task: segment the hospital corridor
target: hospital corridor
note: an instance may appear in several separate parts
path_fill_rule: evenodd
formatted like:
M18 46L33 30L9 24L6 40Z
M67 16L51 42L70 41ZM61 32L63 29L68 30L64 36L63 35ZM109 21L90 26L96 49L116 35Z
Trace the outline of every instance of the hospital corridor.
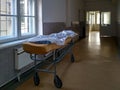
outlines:
M57 64L57 72L62 80L63 84L63 86L60 90L119 90L120 88L120 68L120 63L118 55L118 49L117 44L115 40L115 38L107 37L101 37L101 38L97 35L99 34L94 32L89 35L93 35L91 37L87 37L76 42L73 49L75 60L74 62L70 62L70 56L68 53L61 62ZM20 83L18 83L15 85L13 85L14 89L17 90L58 90L54 85L53 82L53 75L40 72L39 74L41 79L40 80L40 85L36 86L33 83L33 74L26 76L24 80ZM11 90L13 90L9 88L11 87L8 88ZM101 39L99 40L96 39Z
M120 90L120 0L0 0L0 90Z

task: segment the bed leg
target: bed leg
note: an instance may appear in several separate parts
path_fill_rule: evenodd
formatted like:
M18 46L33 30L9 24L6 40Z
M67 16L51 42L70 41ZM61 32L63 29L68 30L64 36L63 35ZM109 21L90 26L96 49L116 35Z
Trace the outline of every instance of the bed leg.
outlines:
M53 57L54 69L54 76L56 76L56 50L54 50L53 53Z
M70 52L70 56L71 62L74 62L75 61L72 48L73 48L72 44L73 46L73 41L71 41L71 45Z
M73 53L71 55L71 62L74 62L75 61Z
M39 73L38 75L36 64L37 66L37 56L38 55L34 54L34 78L33 76L34 83L37 87L38 86L40 82Z
M54 84L57 88L61 88L62 86L62 82L58 75L56 73L56 50L53 51L53 55L54 67Z

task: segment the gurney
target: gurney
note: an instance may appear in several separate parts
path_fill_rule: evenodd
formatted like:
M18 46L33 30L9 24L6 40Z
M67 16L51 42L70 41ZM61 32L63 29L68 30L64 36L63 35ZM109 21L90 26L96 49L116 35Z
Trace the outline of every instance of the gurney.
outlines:
M31 39L26 42L23 43L23 47L24 51L30 54L30 57L33 61L34 59L34 68L35 72L34 77L34 83L37 87L39 85L40 81L39 74L38 76L38 71L42 72L53 73L54 75L54 83L57 88L61 88L62 86L62 82L58 75L56 73L56 63L57 63L62 60L63 57L69 52L71 55L71 62L74 62L74 56L72 52L72 48L74 44L73 42L74 38L78 35L76 33L70 30L65 30L67 31L58 32L60 33L55 33L48 35L43 35L37 36ZM48 65L48 67L44 69L38 69L37 66L37 61L41 62L39 63L43 62L43 63ZM52 57L54 59L50 60L47 59L48 57ZM51 66L54 66L54 70L50 70ZM44 58L39 58L39 55L43 55ZM50 54L48 55L46 54ZM47 57L46 59L46 55Z

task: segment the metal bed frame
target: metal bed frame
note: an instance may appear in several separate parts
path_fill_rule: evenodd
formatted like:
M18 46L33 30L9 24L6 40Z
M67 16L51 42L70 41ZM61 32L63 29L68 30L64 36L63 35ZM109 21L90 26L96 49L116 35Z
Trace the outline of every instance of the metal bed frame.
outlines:
M57 74L56 68L56 64L61 61L64 56L68 53L70 53L71 57L70 55L71 61L72 62L74 62L74 56L72 52L72 48L74 44L72 40L71 41L71 42L64 47L62 48L57 49L53 51L52 50L52 55L48 57L52 57L53 59L48 61L48 63L46 58L41 60L41 58L40 60L37 56L40 54L30 54L30 57L33 61L34 59L34 72L35 70L33 79L34 81L34 83L37 87L40 83L40 79L38 73L39 72L45 72L54 74L54 84L57 88L61 88L62 86L62 82L58 75ZM37 61L41 61L39 62L46 65L48 65L45 69L41 69L37 68ZM54 66L54 70L50 70L50 69L53 65Z

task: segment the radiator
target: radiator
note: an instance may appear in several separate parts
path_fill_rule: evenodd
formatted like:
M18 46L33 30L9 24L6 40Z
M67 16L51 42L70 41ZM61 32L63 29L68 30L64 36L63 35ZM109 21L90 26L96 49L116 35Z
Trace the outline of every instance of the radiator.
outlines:
M15 69L18 70L19 70L32 63L33 61L32 59L31 61L30 55L28 53L24 52L23 48L22 47L20 48L15 48Z

